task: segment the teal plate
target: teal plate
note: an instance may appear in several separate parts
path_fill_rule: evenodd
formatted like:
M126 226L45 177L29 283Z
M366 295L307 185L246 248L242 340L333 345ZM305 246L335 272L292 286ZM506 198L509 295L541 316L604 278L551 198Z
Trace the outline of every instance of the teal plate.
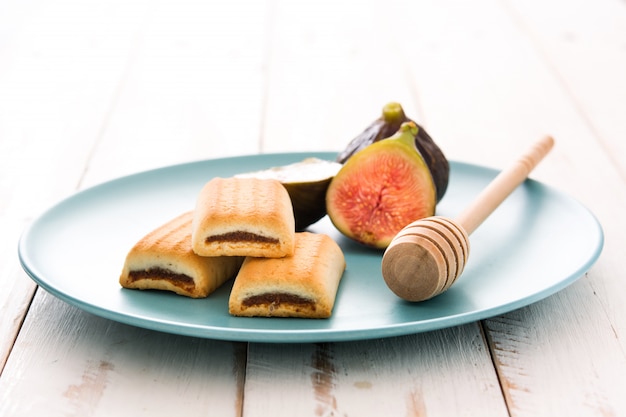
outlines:
M502 314L540 300L562 289L583 275L597 259L604 245L602 228L592 213L572 198L534 180L525 181L471 236L471 253L464 273L447 292L426 302L410 303L397 298L385 285L380 271L382 252L362 247L339 234L326 217L311 227L311 231L327 233L339 243L346 255L347 267L341 282L331 319L247 318L229 316L227 305L232 280L205 299L192 299L165 292L128 290L120 287L118 280L126 254L133 244L149 231L184 211L193 209L198 192L209 179L296 162L310 156L333 160L335 153L291 153L254 155L201 161L157 169L117 179L82 191L62 201L42 214L23 233L18 248L21 264L30 277L45 290L68 303L86 311L119 322L165 332L214 339L259 342L312 342L356 340L397 336L454 326ZM452 161L448 192L436 209L438 215L454 217L498 174L496 170Z

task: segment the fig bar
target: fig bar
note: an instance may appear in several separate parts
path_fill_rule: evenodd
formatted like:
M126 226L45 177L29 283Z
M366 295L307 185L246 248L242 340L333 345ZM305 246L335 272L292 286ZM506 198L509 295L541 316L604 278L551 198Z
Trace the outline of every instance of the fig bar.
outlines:
M172 291L180 295L195 298L201 298L206 297L214 291L226 281L236 275L243 260L243 257L201 257L194 253L191 246L191 236L192 212L187 212L166 223L148 234L136 243L131 249L127 255L119 281L122 287L132 289L148 289Z
M236 316L327 318L331 316L339 283L346 267L345 258L342 251L335 241L325 234L317 234L306 232L296 233L294 256L280 258L246 258L234 282L229 301L229 313Z
M192 236L193 251L202 256L247 256L276 258L292 255L294 250L295 222L292 204L287 191L279 181L271 179L243 178L217 178L210 180L199 193L194 214Z

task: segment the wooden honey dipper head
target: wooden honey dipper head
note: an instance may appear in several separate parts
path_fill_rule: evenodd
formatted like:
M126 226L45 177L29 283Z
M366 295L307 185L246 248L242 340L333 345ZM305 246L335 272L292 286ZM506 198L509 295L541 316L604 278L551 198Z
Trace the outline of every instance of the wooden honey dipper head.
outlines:
M553 147L554 142L551 137L546 137L536 143L510 167L499 174L455 220L439 216L434 216L417 220L404 227L394 238L385 251L382 261L382 274L386 284L397 296L408 301L424 301L444 292L456 281L463 271L468 260L470 247L469 236L510 194L520 184L524 181L532 170Z
M448 289L462 272L469 256L469 238L463 227L452 220L444 217L434 216L418 220L410 224L401 230L391 242L384 254L382 264L383 276L389 288L402 298L409 301L422 301L433 297Z

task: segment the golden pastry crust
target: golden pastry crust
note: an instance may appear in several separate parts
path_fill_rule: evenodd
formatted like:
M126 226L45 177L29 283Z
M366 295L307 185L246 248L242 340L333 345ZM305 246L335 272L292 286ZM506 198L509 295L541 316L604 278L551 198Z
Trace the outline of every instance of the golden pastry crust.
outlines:
M213 292L226 281L236 275L243 260L243 257L201 257L194 253L191 246L191 227L193 215L191 211L181 215L152 231L136 243L127 255L119 281L122 287L132 289L149 289L171 291L181 295L193 298L204 298Z
M246 258L235 280L229 300L229 313L236 316L327 318L331 316L339 284L346 266L345 257L338 244L327 235L303 232L296 234L295 252L293 256L276 259L264 258Z
M294 248L295 222L291 201L285 187L277 180L249 178L214 178L205 185L199 194L194 214L192 234L192 245L195 252L202 256L233 256L280 257L293 255Z

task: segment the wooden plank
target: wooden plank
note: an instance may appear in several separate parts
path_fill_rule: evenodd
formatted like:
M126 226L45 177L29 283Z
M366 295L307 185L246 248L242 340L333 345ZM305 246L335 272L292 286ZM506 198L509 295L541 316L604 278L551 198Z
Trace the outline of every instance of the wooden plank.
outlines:
M518 154L520 148L546 134L552 134L558 139L560 133L547 115L553 114L541 97L562 94L551 75L545 71L536 52L511 21L506 12L497 1L486 0L476 4L450 0L442 3L434 1L418 2L393 2L395 19L389 24L396 29L398 43L406 58L424 110L425 123L450 159L466 161L489 166L500 167ZM542 173L543 163L534 174Z
M380 29L380 14L384 9L382 3L375 2L327 1L315 1L293 2L275 2L275 12L271 25L271 34L267 100L263 125L263 152L280 152L310 150L339 151L381 114L382 107L389 101L399 101L411 117L420 120L419 104L406 73L404 62L385 31Z
M565 92L572 101L593 142L582 142L576 147L568 147L566 167L569 176L557 176L559 186L580 198L599 218L605 227L606 242L603 259L616 260L610 263L605 263L597 268L598 276L618 277L621 273L620 258L624 244L623 231L626 227L622 213L626 203L626 198L623 191L626 180L626 164L623 157L626 153L626 149L623 138L626 133L626 124L623 119L626 95L626 56L623 41L626 37L626 7L623 2L606 0L592 5L581 2L559 6L559 2L554 2L547 8L537 2L534 7L542 9L541 17L532 12L533 2L517 7L512 11L537 44L541 45L544 59L561 82ZM626 292L626 281L617 279L595 279L591 285L598 294L608 316L620 335L626 334L626 307L618 295ZM596 149L603 150L604 160L595 159ZM557 18L561 10L566 10L566 18ZM626 341L621 337L622 348L626 351Z
M626 228L621 212L626 205L624 189L625 165L620 155L626 154L622 138L626 132L619 103L626 97L626 81L623 76L626 69L623 39L626 35L626 9L623 2L603 1L592 5L581 2L552 2L548 5L537 2L511 5L511 12L521 27L525 28L549 69L555 74L585 128L592 140L567 149L566 163L560 166L568 168L568 187L572 187L572 193L584 195L586 204L594 211L604 225L606 244L601 260L579 284L555 297L556 308L540 303L529 310L528 319L540 338L551 342L546 347L545 361L531 363L532 371L539 382L513 387L508 391L519 415L537 415L538 408L548 415L557 407L559 413L574 415L594 414L621 415L626 409L623 388L626 384L626 367L624 335L626 331L626 312L621 295L626 291L626 284L620 279L622 267L619 261L625 242L622 231ZM514 319L506 325L489 322L490 334L498 348L496 353L498 360L508 358L505 352L516 348L517 340L510 337L512 327L521 326L520 334L528 324ZM559 358L567 357L573 345L578 346L577 353L586 360L572 360L575 366L558 368ZM506 379L521 379L516 362L503 363ZM545 403L537 393L564 400ZM604 150L605 161L596 161L595 149ZM532 325L545 319L549 313L548 325ZM568 381L567 391L563 389L562 380ZM565 296L572 299L563 302ZM602 355L595 354L601 348Z
M160 2L143 24L131 66L124 80L120 94L93 159L83 185L87 186L113 177L177 163L242 154L256 154L259 150L263 95L263 67L266 57L267 6L262 2L233 1L205 2L188 1L178 2Z
M493 1L473 2L472 4L451 1L441 4L421 2L404 15L424 15L427 6L429 15L434 18L414 27L413 41L404 43L410 62L415 69L417 90L420 91L428 127L451 157L502 168L523 145L544 134L552 134L558 142L552 155L532 175L578 198L598 216L606 230L604 255L597 264L579 283L542 302L486 322L490 342L512 416L602 413L606 415L624 414L624 402L617 389L626 385L623 335L626 328L626 311L621 296L626 290L618 260L625 243L622 232L626 226L620 213L626 205L623 177L606 151L606 140L595 123L604 123L608 132L614 122L608 119L596 119L592 111L588 112L565 86L563 80L572 80L563 62L562 68L546 58L543 38L529 34L524 17ZM542 16L544 3L524 4L525 16ZM606 8L594 13L604 15L616 5L604 6L598 2L588 8ZM568 19L556 19L556 9L571 12L569 5L556 8L551 23L568 22ZM583 47L571 55L585 56ZM593 73L588 73L586 83L594 82ZM602 359L591 352L602 352ZM619 95L621 79L617 82Z
M2 27L7 31L0 47L0 117L0 256L5 261L0 271L0 301L2 320L0 324L0 367L5 362L32 296L34 285L20 269L16 255L16 244L22 229L45 208L74 191L84 169L86 160L102 126L103 115L108 110L128 58L135 24L143 10L142 1L113 5L99 1L66 3L67 9L51 2L3 3L2 21L11 23ZM117 13L125 17L119 21L115 17Z
M381 415L424 416L472 416L476 415L503 416L508 415L480 330L477 323L439 331L395 338L345 343L293 345L250 344L246 378L244 415L250 417L271 415L278 416L302 415L304 410L308 410L307 415L329 416L340 415L377 416ZM274 388L268 391L268 384Z
M593 415L621 415L626 409L626 399L623 394L626 381L626 363L616 330L607 318L599 297L591 296L593 289L588 279L582 279L571 287L546 300L509 314L485 321L486 332L493 347L495 362L500 373L511 416Z
M244 150L258 151L262 82L264 4L251 6L242 14L243 3L220 2L202 3L161 2L153 8L148 5L138 17L128 22L132 37L125 42L126 60L120 72L108 107L96 109L100 118L95 139L81 156L80 174L72 182L82 188L136 171L203 158L224 156ZM4 408L9 414L29 413L67 415L170 415L185 409L185 415L241 415L246 345L225 342L219 343L150 332L93 317L63 303L41 291L37 294L1 379ZM36 385L39 395L32 400L27 394ZM123 10L117 9L118 19L131 19ZM73 114L60 109L59 117L67 120ZM41 374L54 375L54 384L49 379ZM111 44L112 54L121 53ZM67 345L74 347L67 353Z
M241 416L241 389L243 385L246 345L166 334L132 327L91 315L68 305L40 289L0 381L0 415L93 416L168 416L180 414L183 409L186 416Z
M0 240L0 257L9 261L0 263L0 286L2 293L0 308L2 319L0 323L0 370L3 368L13 346L14 341L25 317L36 287L33 281L26 277L15 256L17 243L24 226L24 222L17 222L9 216L0 216L0 232L3 236Z
M623 120L623 115L626 110L626 42L626 3L618 0L604 0L593 4L583 1L552 1L548 3L536 1L510 3L510 13L515 17L517 25L524 29L548 66L562 85L563 89L577 108L583 121L598 141L598 145L605 149L612 163L620 167L622 177L626 177L626 163L621 156L626 155L626 124Z
M265 111L257 104L247 107L256 136L244 139L261 151L337 149L365 126L387 99L398 99L419 117L451 157L498 167L517 155L519 148L543 133L554 133L558 146L534 176L578 197L597 214L605 226L607 242L603 258L582 280L547 300L484 323L511 415L597 414L620 415L626 409L618 391L625 384L623 283L620 278L626 196L616 161L599 144L619 155L620 145L613 143L620 128L610 111L605 118L596 103L585 109L562 84L576 85L583 72L568 76L552 67L539 47L546 32L528 30L527 14L484 0L467 5L453 1L398 4L395 12L368 2L352 8L346 3L304 3L302 10L278 2L270 19L274 41L252 40L270 49L268 78L252 69L253 102L267 98ZM245 395L241 388L244 351L239 344L196 340L144 331L90 316L39 292L0 381L0 414L49 414L138 415L150 407L151 415L189 408L191 414L242 415L293 414L340 415L464 415L507 413L478 324L395 339L324 345L251 345ZM238 145L228 141L201 141L232 117L235 100L225 107L216 106L205 95L216 90L228 97L215 80L207 84L187 66L208 70L214 58L234 56L244 66L264 62L255 51L237 52L255 36L243 35L236 50L219 50L216 42L192 39L209 31L202 26L210 6L198 13L198 20L184 19L191 6L160 3L139 27L142 4L119 30L126 35L106 41L97 36L102 25L74 22L63 7L45 12L68 26L44 43L33 27L54 27L38 10L31 22L47 21L31 27L11 49L13 67L0 69L0 99L0 171L2 192L0 225L12 238L0 250L14 255L15 220L25 222L51 201L73 190L85 165L70 165L51 158L69 150L77 161L85 161L96 138L102 138L82 186L141 169L203 157L242 153ZM80 62L73 71L62 58L84 50L83 38L71 36L77 28L97 45L107 42L118 63L93 75L88 70L102 61ZM112 21L119 8L69 5L82 17L102 12ZM15 284L15 274L31 285L15 264L2 266L2 290ZM17 329L31 290L30 286L1 313L17 311ZM388 64L404 50L411 71ZM26 160L51 169L49 176L26 169ZM5 181L4 172L23 175L16 183ZM24 64L47 63L52 73ZM228 76L228 66L217 64L216 74ZM588 84L575 93L590 98ZM212 46L205 56L199 45L204 41ZM182 399L170 405L172 388ZM54 48L55 40L69 47L63 51ZM51 131L52 144L39 140ZM14 82L31 95L22 97ZM382 27L378 18L392 12ZM171 137L182 137L180 145L172 144ZM189 21L189 31L180 28Z
M245 416L303 414L326 415L427 415L474 415L478 414L503 415L507 413L493 368L478 326L474 324L451 330L388 340L320 345L251 345L249 349L244 408ZM420 103L392 35L383 25L387 5L373 2L354 4L349 2L276 3L272 34L267 103L263 134L263 151L339 150L378 116L381 108L388 100L400 101L412 118L421 119ZM442 394L453 391L455 399Z

